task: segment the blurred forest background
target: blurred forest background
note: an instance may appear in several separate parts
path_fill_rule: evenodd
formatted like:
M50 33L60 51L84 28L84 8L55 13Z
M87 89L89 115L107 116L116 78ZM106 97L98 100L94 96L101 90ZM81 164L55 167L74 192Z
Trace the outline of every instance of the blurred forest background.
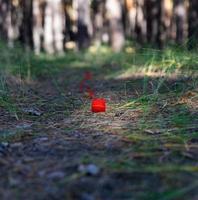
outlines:
M198 0L0 0L0 38L7 42L10 47L14 46L16 42L20 41L26 48L34 49L35 53L38 54L42 51L52 54L55 53L61 53L66 49L81 49L89 47L92 44L100 45L101 44L110 44L113 50L117 52L121 50L124 45L126 40L133 40L142 45L148 44L154 47L163 48L168 44L173 44L186 45L190 49L197 47L198 41Z

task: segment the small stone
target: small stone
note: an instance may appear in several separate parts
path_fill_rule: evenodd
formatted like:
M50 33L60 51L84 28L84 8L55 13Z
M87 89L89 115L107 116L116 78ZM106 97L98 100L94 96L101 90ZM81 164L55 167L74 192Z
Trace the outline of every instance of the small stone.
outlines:
M53 172L49 174L48 175L47 177L51 179L60 179L64 178L65 174L64 172L60 171L56 171L54 172Z
M9 144L8 142L1 142L1 144L0 145L6 148L7 146L8 148Z
M90 165L80 165L78 169L79 172L84 173L89 175L93 175L93 176L98 174L100 171L99 167L97 167L97 166L93 164L88 164Z
M49 140L48 137L41 137L34 139L34 142L45 142Z
M15 127L18 129L26 129L31 128L32 124L31 124L23 123L25 124L20 124Z
M43 113L39 110L35 108L23 108L22 111L27 114L37 116L41 116L42 114Z
M10 144L10 147L13 148L18 148L22 146L23 144L21 142L18 142Z

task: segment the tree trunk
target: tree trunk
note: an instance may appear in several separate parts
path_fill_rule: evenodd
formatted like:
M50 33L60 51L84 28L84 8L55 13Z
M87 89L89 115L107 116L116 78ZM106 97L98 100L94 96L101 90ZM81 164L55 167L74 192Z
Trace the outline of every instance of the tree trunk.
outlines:
M148 42L152 44L156 44L158 47L159 48L163 48L167 39L170 35L172 14L172 0L147 0L146 3L146 9L147 29L147 38Z
M22 4L23 16L21 30L21 39L26 48L28 48L29 49L33 47L33 37L32 26L33 22L32 18L33 20L32 5L32 0L22 0Z
M126 35L130 37L132 36L133 40L135 37L135 33L136 19L135 21L136 15L136 1L134 0L125 0L125 5L127 14L126 25Z
M178 44L182 44L185 38L186 28L186 10L184 0L175 0L174 3L174 15L176 30L176 41Z
M146 23L145 6L145 0L137 0L136 5L137 5L136 20L136 29L135 27L137 37L137 41L141 44L145 42L146 40L146 34L147 30Z
M73 41L75 40L75 36L76 36L73 29L73 21L72 17L73 17L71 13L73 13L72 1L70 0L64 0L64 11L65 19L65 23L64 27L65 25L64 38L64 45L66 42Z
M41 0L33 0L33 37L34 51L37 55L38 54L41 52L42 46L43 29L44 20L43 16L45 4L45 2Z
M198 46L198 4L197 0L189 0L189 4L188 17L188 25L189 23L188 32L188 48L190 49L197 48Z
M106 8L108 17L110 33L110 38L111 44L113 51L118 52L123 48L124 42L124 34L122 20L122 9L121 4L119 0L107 0L106 4Z
M164 1L166 0L160 0L162 1L158 1L156 2L158 9L157 15L158 29L157 34L156 41L158 48L162 49L163 48L164 48L166 34L165 33L164 15Z
M18 38L19 34L19 28L21 24L21 17L23 16L20 16L21 10L19 7L19 4L13 4L12 1L9 1L7 16L7 21L6 19L7 27L7 33L8 45L9 47L13 47L14 45L14 41Z
M14 43L14 41L18 38L19 34L19 28L21 24L21 11L20 7L19 2L14 4L13 3L12 1L0 0L0 38L6 41L7 42L9 47L13 47Z
M158 27L157 36L156 40L158 48L162 49L163 48L164 48L166 42L168 37L168 29L170 25L170 18L169 9L169 5L167 4L168 0L160 0L162 1L157 1L158 10L157 14L156 18L157 16Z
M92 4L93 10L93 26L94 42L97 44L95 45L100 45L102 41L102 37L104 30L103 31L104 23L104 12L105 6L104 1L96 0L94 0Z
M6 0L0 0L0 38L4 40L7 40L8 36L7 31L7 22L8 18L9 6L9 2Z
M80 49L87 48L90 44L90 38L92 37L93 31L91 20L90 5L89 0L74 0L75 6L76 6L77 14L77 36L78 48Z
M46 0L45 12L44 21L44 49L47 53L51 54L58 53L63 53L64 47L64 33L65 17L62 2L62 0Z
M164 3L164 23L165 29L166 39L171 39L172 37L172 29L173 13L173 0L165 0Z
M158 32L158 27L159 29L158 25L159 9L157 4L158 3L156 2L160 0L148 0L146 2L146 12L147 28L147 41L150 43L155 43L156 41L157 34Z

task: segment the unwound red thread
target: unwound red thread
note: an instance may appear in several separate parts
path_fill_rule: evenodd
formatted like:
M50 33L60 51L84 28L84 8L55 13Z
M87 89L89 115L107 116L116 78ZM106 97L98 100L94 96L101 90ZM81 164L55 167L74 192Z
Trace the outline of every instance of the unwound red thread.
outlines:
M85 85L86 81L91 80L92 79L92 75L91 72L85 72L83 80L80 82L80 92L83 92L84 87L85 88L87 89L85 89L91 99L95 98L94 97L94 93L92 89L88 86Z
M86 81L90 80L92 79L92 75L91 72L86 72L83 79L80 83L80 92L84 92L83 91L85 87L85 90L88 94L90 98L91 99L92 99L91 107L91 111L95 113L104 112L106 111L106 103L105 99L101 98L96 98L94 97L94 93L92 89L88 86L86 85Z

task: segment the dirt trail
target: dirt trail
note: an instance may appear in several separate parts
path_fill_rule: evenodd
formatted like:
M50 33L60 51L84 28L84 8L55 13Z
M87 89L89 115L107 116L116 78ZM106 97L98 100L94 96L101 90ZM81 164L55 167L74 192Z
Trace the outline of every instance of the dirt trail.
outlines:
M118 90L124 86L113 83L110 85L105 85L113 92L108 92L106 87L104 92L100 85L98 89L98 96L106 97L108 104L108 109L106 113L100 114L93 114L90 110L90 100L78 93L76 89L61 94L54 85L51 80L49 80L27 90L22 98L20 95L16 98L18 102L18 106L23 110L18 121L2 108L0 117L1 127L1 134L5 133L10 134L9 141L0 143L0 199L4 200L27 199L31 200L48 199L89 200L159 199L155 188L162 188L162 193L164 181L173 185L171 181L172 172L168 172L165 180L162 173L156 173L138 170L132 170L137 164L140 166L146 165L158 161L164 154L161 149L156 151L156 157L149 159L136 152L133 145L137 142L128 140L122 133L127 130L136 131L136 124L141 113L139 109L131 111L117 108L127 99L131 98L135 94L124 94L124 90ZM181 172L173 172L177 175L178 187L188 184L193 178L192 174L183 173L185 179L181 181L179 177ZM61 82L63 88L66 86ZM32 110L27 112L27 108ZM195 194L192 199L196 199ZM70 88L73 88L73 82Z
M1 122L1 134L10 134L10 138L8 142L3 141L0 145L0 175L1 179L0 184L0 198L3 199L94 199L110 199L115 197L114 190L120 186L114 183L114 178L110 177L100 164L104 160L111 160L119 157L124 149L125 142L116 134L108 131L107 128L112 126L113 117L111 113L97 115L90 112L90 102L87 98L81 97L79 93L76 98L70 95L70 90L68 96L61 97L52 83L40 83L36 88L27 91L25 98L18 97L18 105L26 111L27 108L33 112L24 112L18 121L13 118L9 113L2 109L0 118ZM99 171L95 174L91 172L80 171L80 167L89 165L90 163ZM82 100L84 108L78 107L78 103L82 105ZM116 192L122 195L122 191ZM36 111L40 112L37 117Z

